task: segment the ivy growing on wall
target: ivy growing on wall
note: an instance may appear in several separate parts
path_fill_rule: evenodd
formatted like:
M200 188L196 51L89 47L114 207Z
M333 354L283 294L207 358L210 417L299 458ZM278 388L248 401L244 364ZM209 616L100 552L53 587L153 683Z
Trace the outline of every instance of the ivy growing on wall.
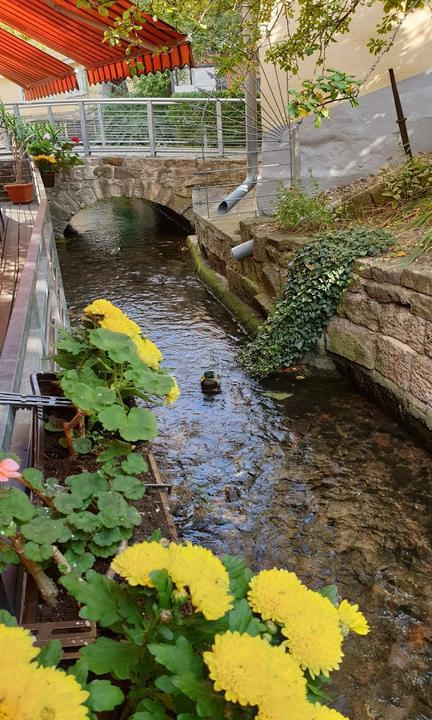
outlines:
M335 312L341 297L347 286L354 261L361 256L372 256L380 253L392 243L392 236L387 231L367 228L357 228L324 233L316 236L296 253L293 259L283 293L276 303L275 309L260 329L256 337L242 353L242 358L248 370L254 375L263 377L283 367L287 367L299 360L309 351L313 350L327 323Z

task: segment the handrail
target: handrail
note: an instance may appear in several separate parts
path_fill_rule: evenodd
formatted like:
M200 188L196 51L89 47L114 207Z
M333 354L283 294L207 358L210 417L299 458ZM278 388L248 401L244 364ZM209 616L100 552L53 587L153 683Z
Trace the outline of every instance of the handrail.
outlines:
M121 150L155 156L189 153L221 156L246 153L246 135L253 130L259 141L261 134L261 124L259 116L254 120L254 128L248 127L246 98L192 97L172 97L165 98L72 98L61 100L6 104L7 109L29 121L40 122L49 121L61 129L66 137L79 137L80 142L76 149L86 155Z

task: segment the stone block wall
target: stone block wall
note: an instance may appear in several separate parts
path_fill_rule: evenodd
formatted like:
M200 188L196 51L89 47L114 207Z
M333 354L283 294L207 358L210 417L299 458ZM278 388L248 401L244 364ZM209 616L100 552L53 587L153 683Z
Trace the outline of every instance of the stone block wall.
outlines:
M375 393L390 399L402 415L410 416L432 431L432 268L426 264L415 263L405 267L400 261L390 261L382 259L367 259L358 263L353 281L338 308L338 315L331 320L326 331L326 349L337 360L342 360L348 371Z
M294 252L308 240L307 236L290 234L275 230L273 225L260 218L234 223L229 217L221 219L215 218L209 219L196 217L195 224L200 249L212 267L227 278L229 288L264 317L272 310L275 298L285 283L288 265ZM240 262L235 260L231 253L233 246L254 239L253 255Z
M349 289L345 294L335 316L330 322L320 343L314 363L320 368L323 351L362 388L407 420L428 444L432 445L432 314L432 267L426 264L414 263L405 267L400 260L374 258L361 260L357 265ZM285 282L288 265L294 252L307 241L309 237L276 231L263 217L236 223L216 219L196 219L196 225L199 247L209 264L225 277L231 290L264 318L271 311L277 294ZM253 256L238 263L231 255L232 246L254 238Z

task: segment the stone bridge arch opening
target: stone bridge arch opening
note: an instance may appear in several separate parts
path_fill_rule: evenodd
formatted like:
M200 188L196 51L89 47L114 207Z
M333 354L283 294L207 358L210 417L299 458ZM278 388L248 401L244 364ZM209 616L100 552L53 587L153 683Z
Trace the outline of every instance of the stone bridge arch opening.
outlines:
M217 185L229 181L229 185L240 182L245 170L245 160L229 159L209 159L203 166L203 160L196 158L153 158L137 156L99 156L84 159L83 164L57 176L55 187L47 191L55 237L61 237L74 216L81 210L92 205L101 200L124 197L145 200L158 206L174 220L183 223L186 230L194 227L193 188L205 186L209 176L213 184Z

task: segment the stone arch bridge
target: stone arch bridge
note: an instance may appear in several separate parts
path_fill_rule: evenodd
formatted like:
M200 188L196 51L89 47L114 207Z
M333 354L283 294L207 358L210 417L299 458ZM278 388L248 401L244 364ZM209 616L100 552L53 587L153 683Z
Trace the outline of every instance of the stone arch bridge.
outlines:
M221 200L227 190L227 193L243 180L245 175L245 161L240 159L216 158L208 158L204 161L196 158L153 158L137 156L120 156L101 156L86 158L83 164L57 176L55 187L47 191L55 235L61 237L73 216L80 210L101 200L119 197L138 198L153 202L166 208L193 224L195 214L193 199L193 191L208 185L213 186Z

